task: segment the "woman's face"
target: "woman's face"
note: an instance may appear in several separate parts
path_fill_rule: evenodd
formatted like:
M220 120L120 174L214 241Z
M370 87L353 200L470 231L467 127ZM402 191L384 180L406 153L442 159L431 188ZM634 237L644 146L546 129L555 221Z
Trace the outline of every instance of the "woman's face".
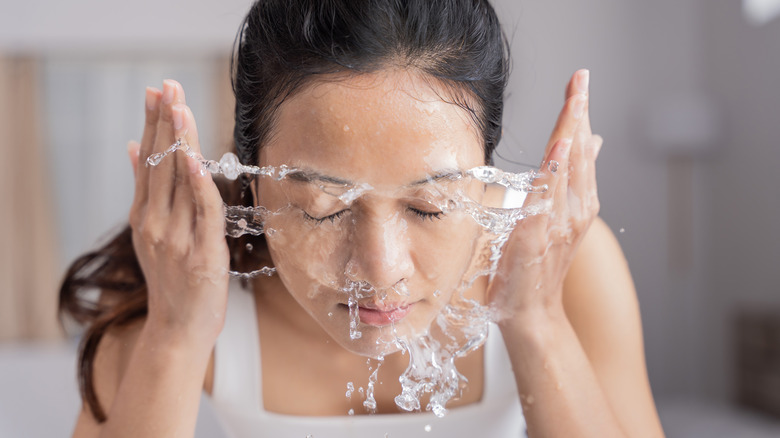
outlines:
M260 166L287 166L298 170L283 179L259 178L257 189L258 203L270 212L265 221L269 251L281 280L300 305L340 344L354 353L375 356L397 350L394 338L424 333L461 284L472 263L481 228L466 213L445 208L453 192L466 190L472 199L482 196L478 189L446 176L484 164L481 136L464 109L442 100L443 90L436 90L418 75L405 71L385 71L311 84L281 105L274 134L260 155ZM350 337L350 300L360 320Z

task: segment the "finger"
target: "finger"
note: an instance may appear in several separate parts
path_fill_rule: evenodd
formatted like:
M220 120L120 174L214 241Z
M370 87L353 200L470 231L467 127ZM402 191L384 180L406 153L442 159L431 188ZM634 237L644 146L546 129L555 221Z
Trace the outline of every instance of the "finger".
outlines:
M127 150L129 159L132 167L134 178L137 178L139 157L141 144L136 141L132 140L127 143Z
M564 138L555 143L543 162L539 172L540 176L534 180L534 186L539 187L545 187L544 191L533 193L529 193L526 197L524 206L527 207L535 203L552 201L555 196L559 182L566 178L561 178L561 174L564 173L568 163L572 142L572 138Z
M569 186L572 194L581 198L587 191L588 173L593 164L586 151L591 141L591 137L588 119L588 110L589 106L586 100L585 109L580 123L575 133L570 158L570 163L567 169L570 172L569 177Z
M162 159L158 165L154 167L149 176L148 199L149 208L157 212L167 214L172 207L173 195L175 188L175 169L180 153L175 152ZM178 103L184 103L184 96L182 88L175 80L165 80L163 86L162 99L157 127L153 153L160 153L166 151L176 141L173 123L173 115L172 106Z
M588 156L590 165L587 178L588 192L590 193L589 202L592 208L594 201L596 204L596 209L598 209L598 198L596 174L596 168L595 163L603 143L603 137L594 134L586 147L586 155Z
M146 158L153 152L156 135L157 125L159 118L160 105L162 93L159 89L147 86L145 96L145 124L139 151L139 161L144 161L143 165L137 167L135 174L135 185L134 206L139 207L145 205L148 195L148 182L149 170L145 164Z
M589 70L585 69L580 69L575 72L570 79L566 89L565 99L568 99L576 94L583 94L588 95L589 81Z
M199 138L196 123L192 112L190 108L184 104L175 104L172 108L172 115L175 137L177 139L182 139L184 146L189 148L190 152L200 156L201 150L199 143ZM187 161L182 159L177 162L176 172L178 177L184 178L189 172Z
M548 227L548 234L556 241L560 241L561 238L569 233L568 219L570 210L569 201L569 165L573 147L573 142L569 139L564 139L555 144L551 156L551 162L558 162L557 171L553 172L554 166L548 170L550 174L549 193L546 193L546 197L552 200L552 205L548 207L550 208Z
M195 236L196 244L214 248L225 245L225 223L222 197L209 172L203 172L199 163L191 157L187 157L188 165L190 171L192 192L195 206Z
M186 105L177 104L172 107L172 115L175 137L183 139L185 145L191 148L187 155L180 152L176 166L176 184L171 215L171 222L178 237L184 239L191 239L195 216L195 209L192 188L192 182L193 174L190 168L190 161L187 156L191 154L199 154L200 151L194 117ZM200 166L199 160L194 160Z
M553 203L551 215L558 225L562 225L567 220L570 209L570 192L569 188L571 179L571 160L574 154L575 145L573 141L562 140L554 155L557 157L558 167L557 171L554 176L554 182L551 186L551 195L553 198Z
M585 70L579 70L572 78L567 89L567 98L545 149L545 158L559 139L572 137L583 116L587 99L587 89L589 78L589 73ZM576 93L570 93L569 89L579 91ZM580 92L584 89L585 92Z

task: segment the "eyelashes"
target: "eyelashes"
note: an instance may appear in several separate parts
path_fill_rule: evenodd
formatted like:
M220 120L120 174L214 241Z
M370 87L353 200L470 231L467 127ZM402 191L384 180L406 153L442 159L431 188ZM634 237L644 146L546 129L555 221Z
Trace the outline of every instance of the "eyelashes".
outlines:
M436 212L428 212L420 210L415 208L409 207L409 211L410 211L414 214L419 217L424 221L427 219L433 220L434 219L442 219L444 212L440 211Z
M320 218L314 217L303 211L304 220L305 219L318 225L330 220L330 223L334 223L349 211L348 208ZM435 212L429 212L410 207L409 206L408 210L423 221L428 220L432 221L435 219L441 220L445 213L441 211Z
M303 211L304 218L309 221L315 222L317 224L321 224L324 222L329 220L332 224L349 210L345 209L340 211L339 211L330 215L319 218L314 217Z

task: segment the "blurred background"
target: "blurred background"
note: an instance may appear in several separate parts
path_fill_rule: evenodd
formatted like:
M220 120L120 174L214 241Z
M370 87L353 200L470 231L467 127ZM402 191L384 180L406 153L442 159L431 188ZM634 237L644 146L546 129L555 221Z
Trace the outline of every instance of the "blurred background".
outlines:
M512 45L513 69L505 116L505 135L496 164L506 169L521 170L514 162L537 164L562 102L565 83L577 68L591 69L591 114L594 131L605 138L598 173L602 212L623 246L636 283L642 314L649 376L668 437L780 437L780 231L780 143L777 139L780 110L780 0L656 0L652 1L494 0ZM144 87L172 77L182 83L198 123L205 155L214 159L230 140L232 111L228 67L231 45L250 0L136 0L128 3L85 0L27 2L1 0L0 9L0 357L0 437L70 436L80 404L75 377L77 330L65 334L56 321L57 286L68 263L109 236L126 221L134 186L124 144L141 136ZM199 437L220 437L222 432L205 400L198 426Z

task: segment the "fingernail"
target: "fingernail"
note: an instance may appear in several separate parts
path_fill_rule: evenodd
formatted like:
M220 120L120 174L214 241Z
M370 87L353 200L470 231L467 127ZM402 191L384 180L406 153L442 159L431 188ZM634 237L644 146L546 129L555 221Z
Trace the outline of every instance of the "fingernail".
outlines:
M154 111L157 106L157 100L154 88L148 87L147 86L146 91L145 99L146 107L149 111Z
M133 140L129 140L127 144L127 150L129 155L136 157L139 155L140 149L137 147L138 143Z
M174 128L175 130L180 131L183 126L183 115L184 107L181 105L175 105L172 109L172 116Z
M585 107L586 99L584 95L577 95L574 99L572 110L573 117L576 119L580 119L584 112Z
M173 82L174 81L166 80L163 83L163 89L162 100L164 104L169 104L173 102L175 85Z
M588 94L589 84L589 70L584 69L579 72L578 77L577 84L578 92L586 95Z

